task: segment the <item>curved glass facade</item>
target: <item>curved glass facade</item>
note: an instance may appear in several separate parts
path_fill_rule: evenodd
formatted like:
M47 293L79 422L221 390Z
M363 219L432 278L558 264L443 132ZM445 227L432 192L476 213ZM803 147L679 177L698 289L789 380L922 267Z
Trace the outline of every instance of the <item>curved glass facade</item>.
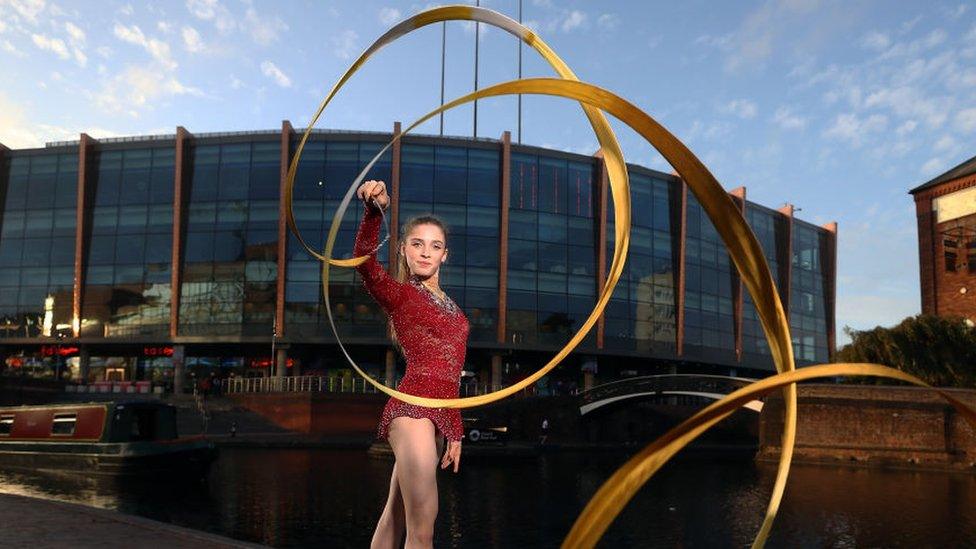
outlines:
M281 181L299 134L289 131L189 135L180 152L174 135L51 145L41 149L0 152L0 353L23 354L52 342L94 346L103 354L140 347L212 344L263 349L277 330L277 342L295 349L333 344L322 301L321 268L281 224ZM434 213L448 224L448 262L441 268L441 285L464 310L471 323L471 343L473 361L530 353L550 354L567 342L591 311L614 250L614 210L600 159L493 140L410 136L380 159L368 177L399 182L395 212L401 225L415 214ZM693 195L676 176L630 165L632 212L631 245L624 270L600 324L586 336L576 355L601 362L600 377L613 376L638 364L682 364L760 372L773 368L751 299L742 287L719 236ZM835 233L747 201L744 214L763 247L782 296L787 295L796 356L799 363L826 362L832 340ZM294 186L294 217L308 244L321 251L335 211L350 181L390 138L386 134L316 131L306 145ZM378 348L386 346L386 317L367 294L354 270L334 268L329 288L331 307L344 340ZM335 255L348 258L363 209L354 201L341 225ZM382 247L379 259L389 263L389 246Z

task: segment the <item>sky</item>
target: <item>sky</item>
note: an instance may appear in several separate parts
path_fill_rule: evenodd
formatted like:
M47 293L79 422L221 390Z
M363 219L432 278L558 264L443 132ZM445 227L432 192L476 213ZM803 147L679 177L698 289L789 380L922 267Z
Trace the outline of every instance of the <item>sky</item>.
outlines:
M844 326L859 330L891 325L920 312L917 236L914 203L907 191L975 155L976 99L976 4L956 1L898 2L879 0L771 0L763 2L523 0L522 17L584 80L622 95L659 121L698 155L727 190L745 185L749 200L774 208L793 203L798 218L816 224L838 222L837 342L849 342ZM76 139L81 131L97 137L174 133L177 124L195 132L278 129L284 119L304 128L325 94L362 50L397 21L437 4L367 0L317 1L187 0L151 3L0 0L0 143L14 149L42 146L45 142ZM441 25L418 30L377 53L342 91L318 123L318 128L390 131L394 121L410 122L440 104ZM598 145L578 105L560 98L523 97L521 137L517 133L517 102L512 96L478 102L478 137L498 138L507 129L523 143L585 154L595 153ZM475 25L454 21L446 25L445 97L449 100L473 89ZM510 34L479 27L480 87L518 77L518 45ZM627 161L668 172L672 168L642 139L617 120L612 120ZM445 114L445 135L473 135L473 107L468 105ZM526 47L522 55L523 76L554 76L553 71ZM518 19L518 0L482 0L481 5ZM437 120L422 125L418 133L439 133Z

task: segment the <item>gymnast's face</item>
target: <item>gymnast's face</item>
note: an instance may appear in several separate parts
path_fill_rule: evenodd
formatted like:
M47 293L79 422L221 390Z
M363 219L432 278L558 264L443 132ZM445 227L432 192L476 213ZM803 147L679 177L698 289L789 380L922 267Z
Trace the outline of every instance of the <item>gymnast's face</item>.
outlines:
M433 224L426 223L415 225L405 239L401 246L409 268L409 272L425 279L437 274L441 265L447 258L446 238L441 228Z

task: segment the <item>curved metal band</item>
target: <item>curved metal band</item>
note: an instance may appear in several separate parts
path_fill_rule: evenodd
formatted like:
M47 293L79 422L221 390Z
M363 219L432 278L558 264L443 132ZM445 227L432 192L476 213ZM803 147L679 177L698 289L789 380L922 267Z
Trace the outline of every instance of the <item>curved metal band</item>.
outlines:
M494 25L516 36L537 50L564 79L575 81L576 76L549 47L530 30L496 12L468 6L448 6L423 12L400 23L371 45L343 76L320 105L304 133L289 167L284 195L288 225L304 248L323 263L323 280L327 311L333 331L337 332L328 303L328 265L351 267L362 263L366 258L339 260L330 257L341 218L356 187L376 158L352 185L334 219L324 254L319 254L310 248L301 236L294 219L292 207L293 185L301 153L315 123L336 93L369 57L383 46L414 29L433 23L450 20L471 20ZM604 151L615 206L615 248L609 273L594 310L578 333L545 367L516 385L487 395L462 399L426 399L391 390L369 378L355 363L337 338L344 354L357 372L383 392L410 403L432 407L466 407L482 405L511 395L534 382L558 364L582 339L602 312L621 273L629 244L630 207L627 174L620 149L607 122L591 101L581 101ZM738 211L733 206L731 215L739 222L728 234L738 234L758 256L747 252L736 263L753 298L772 351L777 370L781 372L793 369L792 348L782 306L758 243ZM712 199L719 194L730 206L732 202L704 166L673 136L658 125L662 134L658 136L661 143L652 143L664 153L663 147L679 151L678 162L664 154L689 184L717 226L716 218L701 194L708 185L712 185ZM795 430L795 388L789 385L786 389L786 413L782 456L773 495L763 528L767 532L783 492L791 455ZM432 112L409 128L453 106L490 95L480 92L460 99ZM746 279L745 272L753 273L753 285ZM501 93L548 93L507 91ZM617 98L633 110L640 110ZM730 240L719 231L728 246ZM701 178L697 187L691 180Z

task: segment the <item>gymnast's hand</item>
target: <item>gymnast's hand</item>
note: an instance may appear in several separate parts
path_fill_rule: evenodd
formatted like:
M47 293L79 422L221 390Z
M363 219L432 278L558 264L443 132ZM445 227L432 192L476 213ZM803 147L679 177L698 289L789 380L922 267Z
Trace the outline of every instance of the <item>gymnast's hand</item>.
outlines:
M448 441L448 447L442 458L441 467L442 469L447 468L449 464L453 463L454 467L453 471L457 474L460 460L461 448L461 441Z
M382 210L386 209L389 203L389 196L387 193L384 181L368 180L361 184L357 191L357 197L367 203L375 200L378 205Z

